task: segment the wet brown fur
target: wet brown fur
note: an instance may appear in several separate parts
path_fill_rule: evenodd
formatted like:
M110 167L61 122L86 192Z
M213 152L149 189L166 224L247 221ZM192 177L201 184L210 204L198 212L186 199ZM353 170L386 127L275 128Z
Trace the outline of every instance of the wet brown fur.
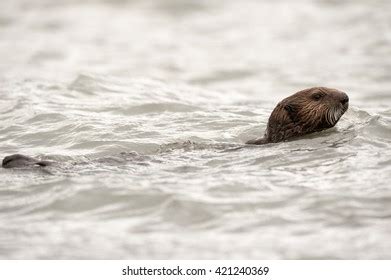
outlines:
M274 109L269 118L266 131L264 137L248 141L247 144L257 144L255 145L280 142L292 138L327 129L333 127L348 108L349 98L345 93L338 90L324 87L315 87L300 91L282 100Z

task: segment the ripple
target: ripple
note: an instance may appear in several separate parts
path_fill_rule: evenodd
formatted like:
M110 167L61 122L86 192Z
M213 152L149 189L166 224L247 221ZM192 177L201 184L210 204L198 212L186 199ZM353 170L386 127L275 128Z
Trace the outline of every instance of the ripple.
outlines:
M118 114L121 114L129 116L133 115L142 114L158 113L167 112L191 112L201 110L200 108L194 106L190 106L185 104L175 103L152 103L148 104L144 104L139 106L135 106L127 108L123 108L118 110L118 108L114 108L112 111Z
M365 1L223 1L128 1L122 0L76 1L23 0L19 1L0 1L1 62L0 67L0 153L2 157L16 152L57 162L48 168L0 169L0 257L19 259L279 259L390 259L391 175L391 134L389 37L391 9L388 1L379 1L374 5ZM334 128L291 141L261 146L244 145L245 141L263 134L270 114L278 101L303 88L316 85L336 87L349 93L351 106Z

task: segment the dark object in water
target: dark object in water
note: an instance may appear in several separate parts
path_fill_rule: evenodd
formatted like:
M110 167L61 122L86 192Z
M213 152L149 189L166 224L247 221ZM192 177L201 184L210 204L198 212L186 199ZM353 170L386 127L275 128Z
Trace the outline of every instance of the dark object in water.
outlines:
M19 154L13 154L15 155L7 156L3 159L2 166L4 168L26 167L31 166L39 166L44 167L52 164L48 161L43 161L27 156Z
M339 120L348 108L349 103L349 99L346 93L338 90L324 87L315 87L300 91L282 100L275 108L271 114L268 121L267 128L263 137L248 141L246 144L253 144L257 145L280 142L292 138L324 130L333 127Z

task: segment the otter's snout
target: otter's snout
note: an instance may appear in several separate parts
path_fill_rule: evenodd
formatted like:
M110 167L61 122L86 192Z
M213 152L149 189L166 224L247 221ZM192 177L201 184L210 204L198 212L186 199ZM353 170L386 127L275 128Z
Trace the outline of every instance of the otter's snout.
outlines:
M347 94L345 93L341 93L340 101L342 104L343 105L347 104L349 102L349 98Z

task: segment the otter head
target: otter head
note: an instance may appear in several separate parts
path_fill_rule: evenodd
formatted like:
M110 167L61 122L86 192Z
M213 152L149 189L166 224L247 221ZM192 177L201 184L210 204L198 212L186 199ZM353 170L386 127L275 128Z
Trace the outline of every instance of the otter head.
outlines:
M346 93L338 90L324 87L315 87L300 91L288 97L280 102L273 111L269 119L264 139L268 142L278 142L290 138L299 136L333 127L338 121L348 108L349 99Z

